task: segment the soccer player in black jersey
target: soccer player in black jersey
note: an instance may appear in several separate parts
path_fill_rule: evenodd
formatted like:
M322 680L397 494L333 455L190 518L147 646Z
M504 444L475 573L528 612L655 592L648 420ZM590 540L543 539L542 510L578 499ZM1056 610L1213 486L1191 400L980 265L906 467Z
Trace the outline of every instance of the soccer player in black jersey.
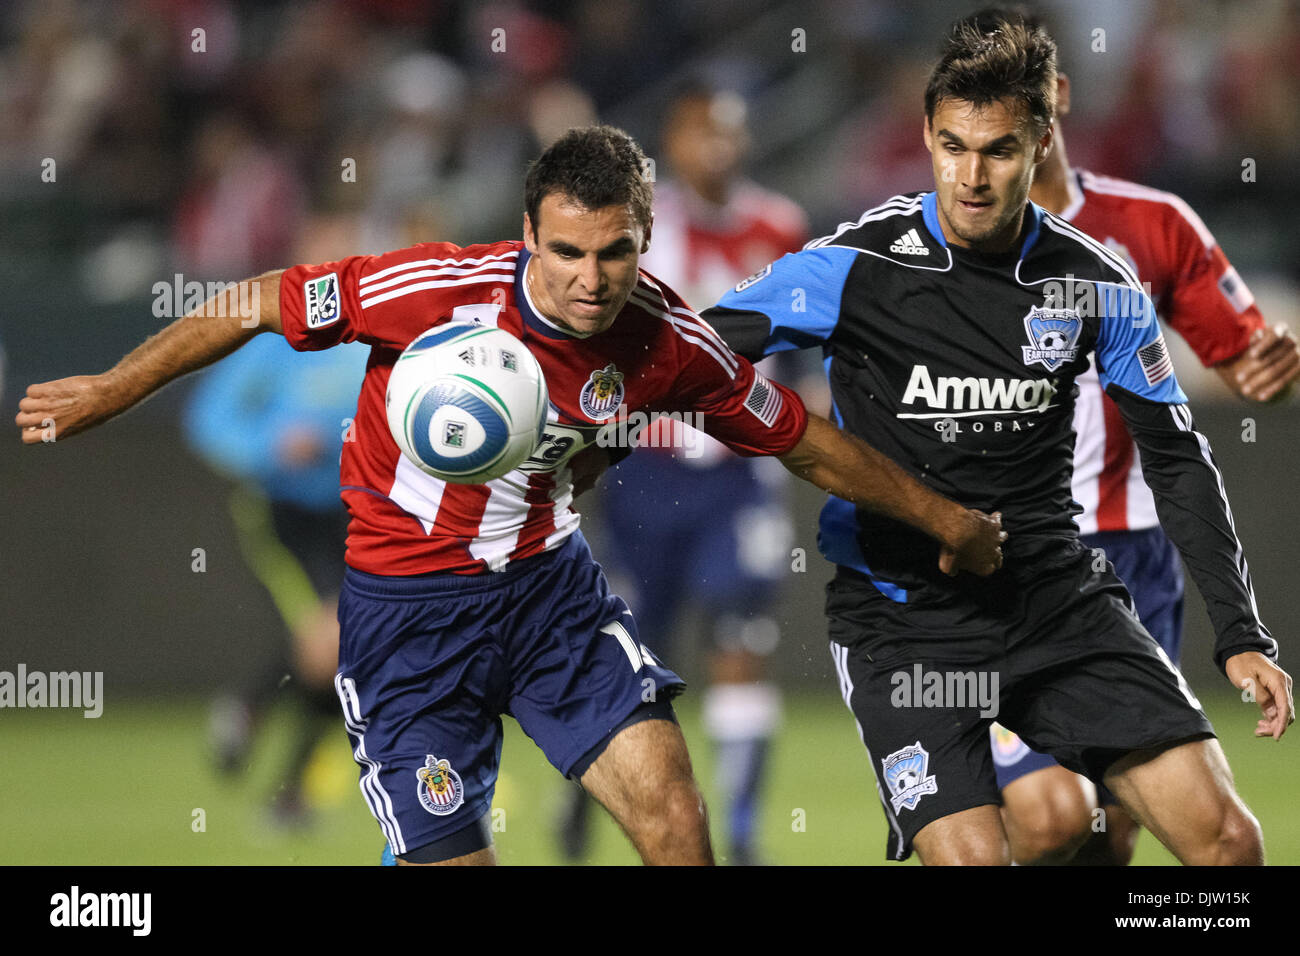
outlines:
M1294 717L1290 677L1275 664L1276 644L1258 617L1248 571L1213 455L1187 409L1150 302L1128 264L1084 233L1027 201L1034 171L1051 150L1056 87L1055 46L1043 31L1009 23L987 32L964 20L952 29L925 92L924 141L933 158L935 192L895 198L743 282L704 314L736 351L752 359L790 348L822 347L839 424L869 440L919 478L971 508L1000 507L1009 534L1002 571L978 583L932 573L933 546L910 530L831 497L822 514L818 544L838 569L826 592L831 648L846 701L860 724L889 824L888 854L902 860L914 847L925 864L1003 864L1010 861L987 731L993 717L1069 769L1105 783L1129 811L1186 864L1251 864L1265 859L1259 825L1236 793L1224 755L1194 695L1135 616L1131 599L1111 568L1079 543L1070 490L1075 382L1095 351L1098 373L1137 442L1161 520L1204 594L1216 634L1215 660L1234 685L1253 690L1262 712L1255 734L1279 738Z

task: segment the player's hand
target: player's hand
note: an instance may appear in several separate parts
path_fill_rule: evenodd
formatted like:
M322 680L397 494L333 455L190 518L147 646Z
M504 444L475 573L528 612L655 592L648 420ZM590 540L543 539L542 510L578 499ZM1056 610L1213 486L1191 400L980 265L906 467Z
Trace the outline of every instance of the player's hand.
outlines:
M1280 323L1270 328L1259 329L1252 337L1251 344L1244 353L1230 363L1231 381L1243 397L1254 401L1265 402L1283 397L1293 382L1300 378L1300 346L1295 335L1285 324Z
M20 403L15 422L21 430L21 439L26 444L37 444L60 440L90 428L110 418L121 409L121 403L116 400L112 381L106 374L74 377L30 385Z
M610 465L610 456L607 448L596 445L592 445L575 455L569 463L572 477L574 499L591 489Z
M1259 652L1250 651L1234 655L1225 662L1225 671L1233 684L1244 691L1250 690L1264 715L1257 723L1255 737L1271 736L1277 741L1296 717L1292 689L1292 677Z
M950 576L955 576L964 569L979 576L988 576L1001 567L1003 560L1001 545L1008 537L1006 532L1002 530L1000 512L989 515L977 510L967 510L963 527L941 546L939 564L941 571Z

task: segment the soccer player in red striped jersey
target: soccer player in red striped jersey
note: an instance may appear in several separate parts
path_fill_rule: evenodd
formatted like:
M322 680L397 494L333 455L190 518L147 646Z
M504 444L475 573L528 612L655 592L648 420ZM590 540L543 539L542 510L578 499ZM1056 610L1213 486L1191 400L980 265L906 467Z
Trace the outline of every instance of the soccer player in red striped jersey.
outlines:
M107 373L32 385L16 417L25 444L66 437L118 415L175 377L225 356L260 332L275 331L301 351L359 339L372 349L342 467L343 497L352 515L340 607L340 660L335 682L368 804L398 860L418 864L492 864L490 813L500 755L502 714L513 715L561 773L578 780L616 818L646 863L712 863L705 811L670 703L682 682L637 640L636 622L590 555L570 506L575 487L606 458L597 437L637 412L700 412L705 430L741 454L775 455L796 474L833 493L908 523L937 539L940 568L988 575L1002 563L1000 518L967 510L925 488L873 449L806 411L796 394L762 378L669 290L637 267L651 232L650 187L643 177L645 157L626 133L604 126L569 131L531 166L525 186L524 240L460 248L444 243L274 272L246 281L155 335ZM483 486L446 485L403 460L387 428L383 399L390 370L406 344L431 327L460 318L510 330L535 354L546 376L552 407L544 439L523 467ZM238 305L252 300L256 314L242 316Z
M1199 216L1179 196L1138 184L1069 167L1060 121L1070 111L1070 78L1059 73L1054 148L1036 173L1030 199L1088 233L1129 262L1149 290L1162 322L1182 336L1205 366L1214 368L1228 385L1245 398L1263 402L1281 397L1300 374L1300 354L1294 334L1283 324L1268 327L1251 294ZM1105 393L1094 364L1076 379L1079 390L1074 419L1076 438L1072 495L1085 511L1076 517L1084 544L1105 555L1133 595L1139 617L1171 660L1177 664L1181 643L1184 583L1177 551L1161 529L1152 493L1145 483L1134 442L1113 400ZM1126 865L1133 855L1139 827L1111 794L1029 748L1014 734L995 724L992 742L1013 856L1019 864L1076 862ZM1024 15L1009 11L985 11L990 18L1015 19ZM1042 25L1033 15L1024 17L1032 25Z

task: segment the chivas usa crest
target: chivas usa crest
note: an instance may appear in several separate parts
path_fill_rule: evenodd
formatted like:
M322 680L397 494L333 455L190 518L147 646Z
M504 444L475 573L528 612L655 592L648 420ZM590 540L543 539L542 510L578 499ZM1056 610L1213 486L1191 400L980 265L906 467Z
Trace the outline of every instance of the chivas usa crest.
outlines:
M597 421L603 421L612 417L623 402L625 391L623 384L624 374L616 369L612 363L599 370L593 371L580 392L580 408L587 417Z
M937 784L935 776L927 774L929 755L918 741L913 745L892 753L882 760L884 779L889 791L890 799L895 813L904 808L915 809L917 803L923 795L937 793Z
M417 791L420 802L425 809L432 814L440 816L451 814L463 804L464 796L464 788L461 778L451 767L448 759L439 759L427 754L425 766L417 771L418 784Z
M1022 347L1024 365L1040 363L1049 371L1056 371L1060 366L1077 358L1079 350L1077 343L1083 324L1077 310L1033 307L1023 321L1031 345Z

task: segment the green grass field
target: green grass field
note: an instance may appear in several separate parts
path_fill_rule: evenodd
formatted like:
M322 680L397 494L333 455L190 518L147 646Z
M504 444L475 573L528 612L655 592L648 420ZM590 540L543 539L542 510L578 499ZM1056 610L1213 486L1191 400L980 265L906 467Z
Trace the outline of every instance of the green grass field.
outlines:
M5 765L0 780L0 862L7 864L377 864L384 842L359 793L350 752L343 736L322 746L310 764L309 791L316 806L314 827L301 833L282 833L271 826L265 809L279 750L287 745L284 722L273 719L263 732L248 775L231 782L218 778L207 761L205 701L108 701L100 719L84 719L79 712L7 710L0 714ZM788 699L786 725L777 747L762 822L762 848L773 864L883 864L884 819L853 723L830 686L823 695L806 694ZM1300 818L1294 796L1300 789L1300 762L1290 755L1297 741L1272 742L1253 739L1254 707L1225 696L1205 702L1224 743L1242 795L1263 824L1270 863L1300 864ZM567 785L513 722L508 719L502 772L496 795L497 844L503 864L559 864L553 828ZM595 829L590 864L633 864L637 859L619 832L602 814ZM710 755L700 733L697 708L688 700L678 708L705 791L712 798ZM1157 865L1176 861L1147 834L1139 844L1137 863ZM721 830L715 808L714 839ZM197 810L205 828L196 832Z

